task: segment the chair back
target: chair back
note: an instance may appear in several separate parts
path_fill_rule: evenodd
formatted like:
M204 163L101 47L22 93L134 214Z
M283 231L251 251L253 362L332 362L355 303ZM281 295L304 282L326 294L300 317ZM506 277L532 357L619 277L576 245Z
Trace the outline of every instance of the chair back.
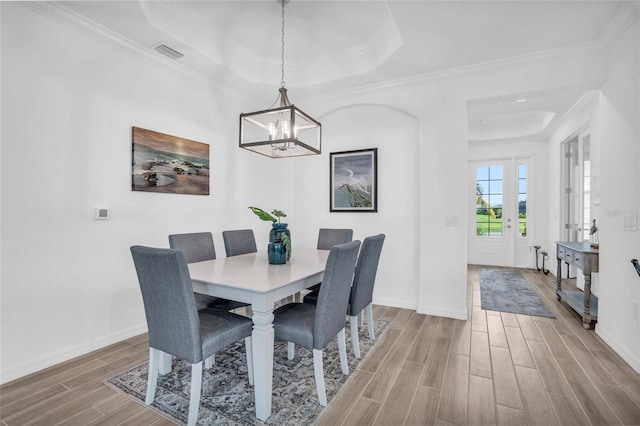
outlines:
M231 230L222 232L225 248L227 258L228 257L250 253L256 253L257 249L253 230L249 229L243 230Z
M353 241L353 229L342 229L320 228L318 236L317 249L324 250L329 250L336 245L345 243Z
M187 263L191 263L216 259L215 248L211 232L201 232L195 233L173 234L168 236L170 248L182 251Z
M384 233L375 236L364 238L355 269L353 284L351 290L348 315L355 316L363 310L367 306L372 303L372 295L378 266L381 252L385 237Z
M202 348L199 329L200 323L188 268L182 252L178 250L137 246L130 247L142 294L149 335L149 346L193 363L202 362Z
M313 349L322 349L336 336L339 331L345 327L345 318L354 271L360 245L360 241L355 241L335 246L331 250L327 259L322 285L320 287L315 313L313 336Z

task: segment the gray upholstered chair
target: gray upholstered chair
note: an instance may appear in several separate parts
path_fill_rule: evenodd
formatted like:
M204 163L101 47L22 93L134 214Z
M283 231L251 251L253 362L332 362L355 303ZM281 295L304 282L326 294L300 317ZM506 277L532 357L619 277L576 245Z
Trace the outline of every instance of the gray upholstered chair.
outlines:
M253 231L250 229L246 229L242 230L230 230L222 232L225 248L227 258L228 257L250 253L254 253L257 252L256 242Z
M349 304L347 312L350 322L350 327L353 350L356 358L360 358L360 354L358 332L358 319L364 310L366 314L368 331L370 339L375 339L375 335L373 327L372 302L372 295L381 252L385 237L384 233L374 236L365 238L362 243L356 267L349 300ZM313 304L317 303L319 292L315 291L308 294L303 298L304 302Z
M330 341L337 335L342 371L345 375L349 373L346 354L345 331L345 317L355 265L361 241L354 241L349 243L335 246L331 249L326 264L323 283L320 289L317 304L297 303L290 303L275 310L273 323L276 339L288 341L288 358L293 359L295 343L313 351L314 370L316 385L319 401L322 406L327 405L323 368L323 350Z
M330 250L333 246L349 242L353 240L353 229L320 228L318 233L317 250ZM314 291L319 289L321 282L310 287L309 290Z
M190 275L183 253L178 250L137 246L131 246L131 250L142 294L149 335L150 354L148 379L145 402L148 406L154 402L161 352L167 353L190 362L192 366L188 425L194 425L197 419L202 383L202 364L204 359L240 339L245 339L245 344L249 382L253 384L252 343L252 320L226 311L210 309L197 310Z
M187 263L192 263L216 259L216 253L213 238L211 232L199 232L195 233L172 234L168 236L170 248L182 251ZM242 307L250 306L249 304L197 293L195 293L195 298L198 309L207 308L212 308L226 310L230 310Z
M343 229L321 228L319 231L317 245L317 249L326 250L330 250L333 246L344 243L352 241L353 237L353 229Z

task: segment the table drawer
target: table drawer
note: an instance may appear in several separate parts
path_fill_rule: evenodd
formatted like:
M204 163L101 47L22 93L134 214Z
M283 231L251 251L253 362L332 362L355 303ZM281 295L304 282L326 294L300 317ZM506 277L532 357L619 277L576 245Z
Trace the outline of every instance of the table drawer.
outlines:
M570 264L574 263L575 255L575 254L572 250L564 249L563 252L563 256L561 257L559 257L565 261L565 262Z
M582 253L574 253L573 256L575 265L580 269L583 270L585 265L584 256Z

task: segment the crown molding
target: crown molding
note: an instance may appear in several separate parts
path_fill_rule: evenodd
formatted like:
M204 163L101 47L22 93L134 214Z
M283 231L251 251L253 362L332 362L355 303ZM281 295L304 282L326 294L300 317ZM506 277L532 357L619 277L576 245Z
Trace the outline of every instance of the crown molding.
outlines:
M338 97L350 96L374 90L384 90L414 84L460 77L475 73L489 72L505 68L520 66L532 63L554 62L604 54L610 50L616 42L640 15L640 0L625 2L598 40L590 42L523 55L432 72L382 82L356 86L347 89L325 92L320 94L303 97L306 101L315 102ZM186 67L175 61L157 54L154 50L127 39L55 1L28 1L20 3L36 11L99 41L134 57L155 62L196 80L212 88L220 90L242 102L252 101L233 87L219 82L215 82L209 77Z
M603 32L599 39L589 42L522 55L427 73L378 83L369 84L307 97L305 99L310 102L326 100L337 97L350 96L376 90L391 89L400 86L458 77L476 73L487 72L510 67L515 67L533 63L548 63L605 54L610 51L617 41L624 33L640 16L640 0L634 0L625 3Z
M618 40L626 31L640 16L640 0L633 0L624 4L612 20L604 31L601 39L608 52Z
M304 99L311 101L318 101L343 96L350 96L375 90L381 90L433 81L450 79L472 74L490 72L501 69L520 66L532 63L548 63L599 55L606 52L604 44L601 40L585 43L535 53L479 63L417 75L409 77L354 87L348 89L324 93L319 95L310 96Z
M249 102L248 98L239 94L237 90L227 85L213 81L207 76L182 65L175 60L160 55L152 48L145 46L123 37L92 20L85 17L55 1L26 1L21 4L39 13L63 24L102 43L138 59L154 62L182 75L186 76L214 89L219 90L243 102Z

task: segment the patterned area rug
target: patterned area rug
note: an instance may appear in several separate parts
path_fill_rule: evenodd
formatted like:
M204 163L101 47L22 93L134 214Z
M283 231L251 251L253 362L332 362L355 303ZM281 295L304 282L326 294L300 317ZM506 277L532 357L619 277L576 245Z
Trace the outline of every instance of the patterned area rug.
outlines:
M287 360L287 342L276 341L274 349L274 368L272 414L266 423L256 419L253 387L248 384L244 343L238 342L217 355L215 367L203 370L203 382L198 421L198 425L292 425L311 424L324 408L319 405L315 384L312 352L297 345L294 360ZM188 412L191 366L186 362L174 359L171 373L159 377L154 404L150 407L180 424L186 424ZM362 358L358 361L353 355L348 322L346 328L347 352L350 372L349 376L342 375L336 339L332 341L324 351L324 370L327 398L329 402L354 373L375 342L370 340L365 326L358 332ZM143 404L145 398L148 370L148 363L146 362L105 380L106 384ZM377 341L388 325L386 321L373 321Z
M481 301L481 308L485 310L489 310L554 318L551 312L528 282L524 278L519 271L511 269L497 268L480 268L479 273L480 279Z

